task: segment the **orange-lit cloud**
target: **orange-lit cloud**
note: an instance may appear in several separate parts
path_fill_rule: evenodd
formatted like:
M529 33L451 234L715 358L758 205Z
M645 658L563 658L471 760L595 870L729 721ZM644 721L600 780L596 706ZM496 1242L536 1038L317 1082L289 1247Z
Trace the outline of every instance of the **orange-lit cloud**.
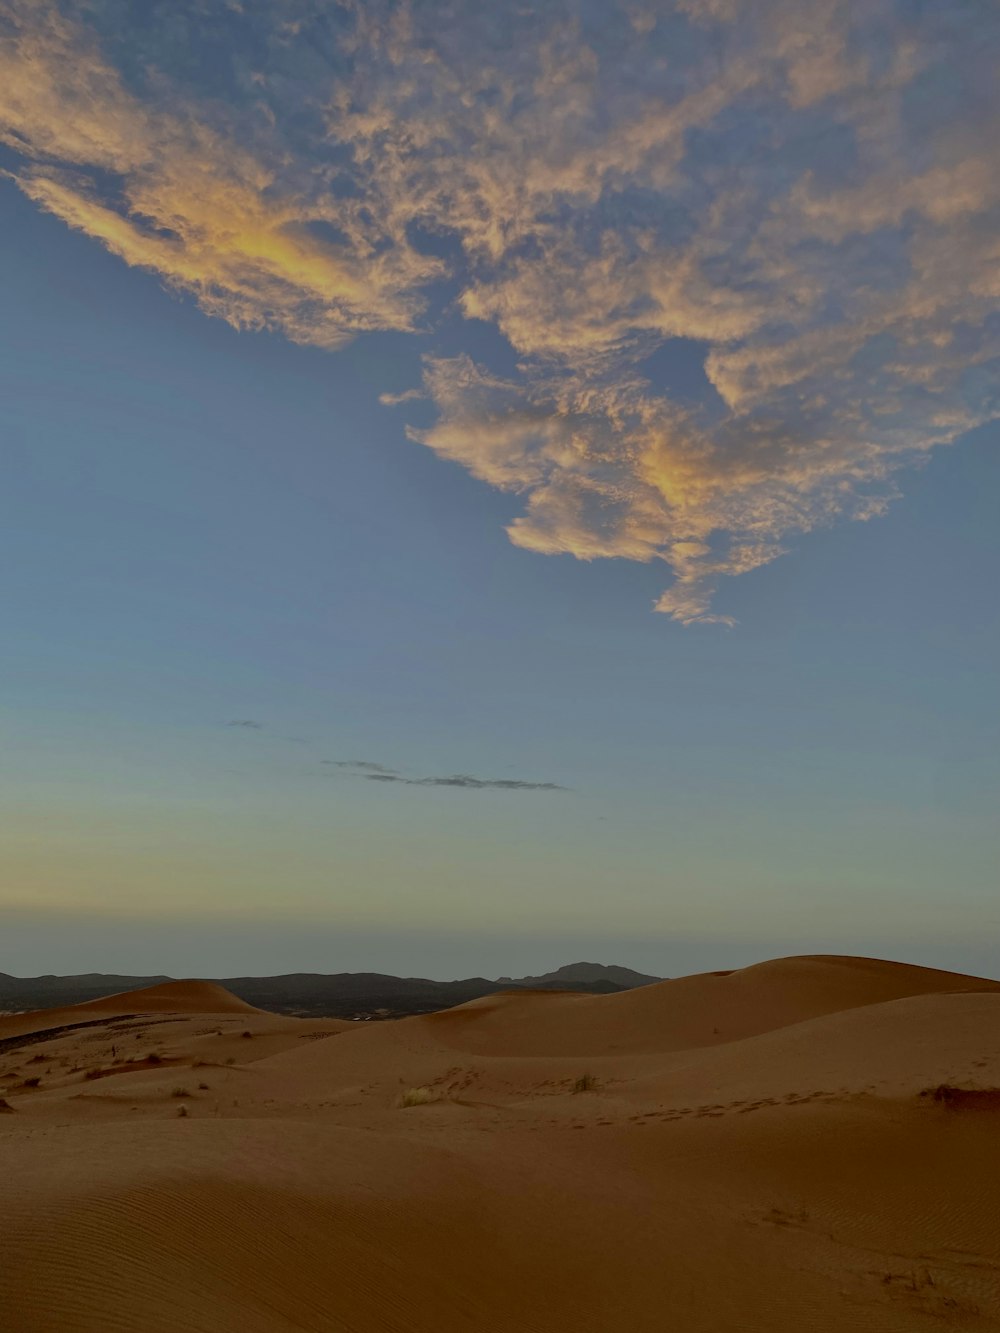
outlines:
M33 201L239 328L273 329L296 341L329 348L362 331L425 329L431 284L444 284L453 311L497 327L517 354L518 370L501 374L467 356L428 356L423 387L382 396L390 406L424 395L437 406L437 421L410 436L523 500L509 537L531 551L664 562L674 575L656 608L684 623L731 620L712 606L719 579L766 565L794 536L840 516L867 519L885 510L897 467L996 415L1000 357L1000 174L995 168L1000 117L995 56L1000 15L982 14L977 25L932 6L910 12L885 0L854 8L818 0L653 0L617 7L573 0L512 12L464 3L369 0L332 11L309 0L228 9L224 65L207 80L190 58L214 6L179 0L168 25L139 61L98 0L10 0L0 38L0 137L19 157L15 180ZM675 338L699 346L705 375L673 385L657 370ZM962 68L962 90L941 75Z
M169 285L193 294L204 309L239 328L276 329L295 341L332 348L360 330L410 328L423 303L416 289L439 273L439 263L415 253L402 235L390 236L360 218L356 200L338 202L314 191L275 188L282 150L274 142L262 151L212 127L195 107L167 94L145 102L128 90L83 23L73 21L47 0L14 0L0 44L0 140L24 155L25 166L14 174L21 189L43 208L96 239L129 264L159 273ZM100 176L111 172L119 186L109 199ZM318 224L335 229L338 240L327 240L312 229Z

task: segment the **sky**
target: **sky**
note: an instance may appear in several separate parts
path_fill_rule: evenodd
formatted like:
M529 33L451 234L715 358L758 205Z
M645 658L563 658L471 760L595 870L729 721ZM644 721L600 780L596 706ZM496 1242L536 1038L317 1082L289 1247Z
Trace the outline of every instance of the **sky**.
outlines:
M199 975L372 970L445 977L533 973L584 957L668 976L801 952L862 953L1000 976L998 631L1000 435L1000 13L992 1L556 0L503 8L456 0L61 0L0 0L0 380L3 404L0 971Z

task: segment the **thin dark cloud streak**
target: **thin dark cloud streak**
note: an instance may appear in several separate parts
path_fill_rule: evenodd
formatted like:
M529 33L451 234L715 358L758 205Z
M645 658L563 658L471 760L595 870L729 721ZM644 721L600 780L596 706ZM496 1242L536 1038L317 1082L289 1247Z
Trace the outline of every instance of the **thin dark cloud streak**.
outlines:
M357 775L371 781L428 787L442 787L472 790L561 791L566 791L570 788L551 782L539 782L517 779L483 779L470 775L460 774L448 776L431 776L416 778L409 778L391 773L366 773Z
M353 776L373 782L414 786L455 788L468 790L553 791L568 791L568 787L552 782L538 782L521 779L486 779L466 774L438 776L408 777L393 768L373 761L361 760L322 760L323 764L345 769Z
M325 765L352 770L359 770L370 773L384 775L394 775L396 771L381 764L372 761L358 760L334 760L324 759L319 762Z
M258 721L250 719L234 719L227 722L225 725L230 728L239 728L251 730L264 730L264 724Z

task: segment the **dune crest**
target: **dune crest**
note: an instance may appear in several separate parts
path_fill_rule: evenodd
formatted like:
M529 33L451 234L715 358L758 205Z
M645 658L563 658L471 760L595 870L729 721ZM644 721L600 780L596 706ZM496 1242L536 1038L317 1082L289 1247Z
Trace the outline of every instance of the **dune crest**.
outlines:
M431 1025L459 1049L498 1055L550 1055L653 1054L712 1046L740 1040L830 1014L921 994L971 991L1000 993L1000 982L899 963L863 958L815 955L777 959L738 970L681 977L606 996L566 993L521 992L485 998L417 1020Z
M77 1011L125 1011L140 1013L163 1011L177 1013L257 1013L262 1012L241 1000L217 983L193 979L171 981L130 991L123 992L67 1007Z

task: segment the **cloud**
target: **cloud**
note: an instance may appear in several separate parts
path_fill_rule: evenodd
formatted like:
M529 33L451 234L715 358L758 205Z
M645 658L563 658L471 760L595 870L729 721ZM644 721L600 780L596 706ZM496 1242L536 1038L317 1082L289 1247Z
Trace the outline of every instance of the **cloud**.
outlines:
M498 330L516 353L514 371L439 352L426 357L422 387L381 395L387 406L427 397L437 416L410 437L519 499L510 540L533 552L660 562L673 578L655 606L682 623L733 623L714 606L719 580L766 566L799 535L836 520L875 518L895 496L898 470L1000 413L1000 173L996 173L1000 12L877 1L855 7L818 0L635 0L621 8L578 0L511 9L445 0L237 5L215 34L199 0L186 0L131 23L110 0L8 0L0 33L0 138L16 159L12 178L34 202L239 329L272 329L295 341L332 349L357 334L434 329L428 311L440 305ZM700 350L704 373L681 385L663 375L675 339Z
M516 779L483 779L464 774L439 777L408 778L392 773L370 773L363 775L370 781L402 783L406 785L444 787L474 790L522 790L545 791L564 791L568 789L558 784L550 782L538 782Z
M386 775L394 775L395 771L373 761L353 760L348 761L320 760L321 763L347 769Z
M568 788L552 782L538 782L516 779L482 779L466 775L454 775L446 777L430 777L414 780L414 785L453 787L476 790L492 789L502 790L564 791Z
M158 272L171 287L192 294L204 310L242 329L276 329L292 340L332 348L360 330L410 328L423 303L415 288L440 272L440 262L416 253L402 234L389 235L355 199L337 197L313 163L304 159L296 170L281 172L286 149L262 105L244 107L239 125L214 124L208 107L193 103L152 69L141 92L133 90L104 54L90 26L73 16L82 6L60 6L47 0L10 0L0 38L0 141L19 152L26 164L13 175L21 189L41 207L98 240L128 264ZM116 188L101 188L110 174Z
M257 730L263 729L264 723L250 719L235 719L227 722L225 726L230 727Z
M398 783L403 785L444 787L474 790L518 790L563 791L568 789L558 784L550 782L537 782L518 779L485 779L463 774L444 776L406 777L393 768L370 761L340 761L324 760L320 762L349 770L354 776L381 783Z

